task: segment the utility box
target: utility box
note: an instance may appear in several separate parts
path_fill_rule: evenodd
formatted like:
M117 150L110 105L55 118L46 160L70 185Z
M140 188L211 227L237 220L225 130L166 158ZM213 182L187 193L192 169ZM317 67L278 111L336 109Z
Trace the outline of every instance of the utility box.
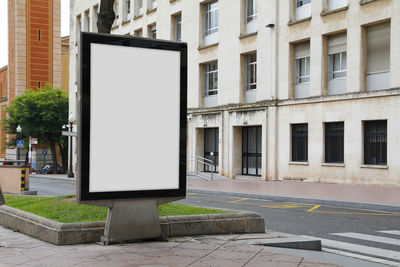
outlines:
M29 167L27 166L5 165L0 166L0 185L4 194L21 194L25 191L29 191Z

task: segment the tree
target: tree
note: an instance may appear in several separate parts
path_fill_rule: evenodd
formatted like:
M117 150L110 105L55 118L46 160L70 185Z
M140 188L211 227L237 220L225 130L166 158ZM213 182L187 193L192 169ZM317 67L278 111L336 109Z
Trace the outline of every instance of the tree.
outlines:
M62 126L68 122L68 94L57 88L53 88L50 84L46 84L46 88L38 88L37 90L27 89L24 94L16 97L11 105L6 109L10 117L6 121L6 128L8 133L12 134L16 134L16 129L19 124L23 128L19 138L27 139L28 136L35 137L39 139L40 144L45 144L49 146L52 154L53 167L56 172L57 161L56 154L56 146L59 146L61 151L61 146L63 142L62 131ZM15 144L15 136L10 144Z
M98 32L101 33L110 33L112 25L115 19L115 15L113 7L114 5L114 1L116 0L101 0L100 7L100 12L98 18Z

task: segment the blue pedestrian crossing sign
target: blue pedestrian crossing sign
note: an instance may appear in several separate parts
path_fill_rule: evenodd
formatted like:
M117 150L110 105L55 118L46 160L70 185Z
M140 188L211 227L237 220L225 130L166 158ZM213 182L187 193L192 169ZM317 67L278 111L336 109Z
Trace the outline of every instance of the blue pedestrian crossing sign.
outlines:
M17 140L17 148L24 148L24 140Z

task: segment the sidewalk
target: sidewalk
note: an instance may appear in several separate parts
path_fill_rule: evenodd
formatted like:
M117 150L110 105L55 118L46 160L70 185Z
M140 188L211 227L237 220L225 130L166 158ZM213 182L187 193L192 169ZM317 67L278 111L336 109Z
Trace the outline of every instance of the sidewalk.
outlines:
M193 192L202 192L223 194L253 198L269 199L279 201L288 201L337 206L352 208L362 208L386 211L400 212L400 187L391 187L371 185L356 185L334 184L285 181L267 181L247 179L232 179L208 181L200 179L188 179L187 188Z
M172 239L168 242L149 242L103 246L95 244L58 246L46 243L31 237L0 227L0 266L83 266L166 266L227 266L231 267L238 266L306 266L313 267L320 266L331 267L339 265L321 262L338 262L346 266L356 266L360 264L367 266L373 266L366 262L348 258L333 256L319 252L320 260L314 260L315 256L305 257L289 253L280 253L277 249L250 244L253 238L259 239L269 234L259 234L186 237Z

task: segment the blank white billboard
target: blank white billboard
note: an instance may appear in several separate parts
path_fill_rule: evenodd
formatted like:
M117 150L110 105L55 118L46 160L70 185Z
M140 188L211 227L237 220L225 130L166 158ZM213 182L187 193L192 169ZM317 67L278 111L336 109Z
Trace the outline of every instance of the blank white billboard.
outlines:
M177 51L91 43L90 66L90 132L89 193L127 191L179 189L179 155L180 121L180 89L181 53Z

